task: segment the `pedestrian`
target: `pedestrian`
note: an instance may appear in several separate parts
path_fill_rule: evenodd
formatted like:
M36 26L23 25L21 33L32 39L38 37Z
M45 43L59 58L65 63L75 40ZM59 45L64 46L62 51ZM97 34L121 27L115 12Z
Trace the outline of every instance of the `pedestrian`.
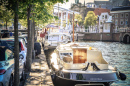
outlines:
M10 33L10 36L13 36L12 30Z

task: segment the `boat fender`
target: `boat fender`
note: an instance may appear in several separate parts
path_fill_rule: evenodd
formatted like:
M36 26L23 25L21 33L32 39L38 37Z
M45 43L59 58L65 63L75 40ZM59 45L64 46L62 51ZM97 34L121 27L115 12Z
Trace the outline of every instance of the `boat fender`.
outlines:
M126 75L123 73L119 72L119 76L121 80L126 80Z

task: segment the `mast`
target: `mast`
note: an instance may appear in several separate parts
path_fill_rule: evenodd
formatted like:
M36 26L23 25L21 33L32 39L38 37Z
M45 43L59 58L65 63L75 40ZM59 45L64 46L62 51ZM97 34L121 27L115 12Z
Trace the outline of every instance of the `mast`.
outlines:
M58 30L59 28L59 2L58 4Z
M73 43L74 41L74 11L73 13Z

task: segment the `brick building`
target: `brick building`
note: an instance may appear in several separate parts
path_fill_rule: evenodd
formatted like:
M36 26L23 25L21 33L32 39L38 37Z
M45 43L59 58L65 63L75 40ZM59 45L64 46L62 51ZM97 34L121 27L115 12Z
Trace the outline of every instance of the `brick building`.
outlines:
M111 12L110 12L112 16L112 20L115 25L115 29L121 28L125 28L130 27L130 6L126 6L124 7L120 7L112 8Z

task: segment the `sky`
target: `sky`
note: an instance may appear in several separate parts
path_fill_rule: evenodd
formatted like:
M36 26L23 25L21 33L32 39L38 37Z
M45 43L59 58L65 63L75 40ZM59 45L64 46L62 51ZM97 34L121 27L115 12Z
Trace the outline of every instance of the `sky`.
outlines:
M60 7L68 9L71 7L71 3L75 3L75 0L69 0L69 1L63 4L59 4ZM94 0L90 0L85 0L85 3L92 2L94 2ZM84 0L79 0L80 3L84 4ZM96 1L109 1L107 0L95 0ZM56 6L58 6L57 4Z

